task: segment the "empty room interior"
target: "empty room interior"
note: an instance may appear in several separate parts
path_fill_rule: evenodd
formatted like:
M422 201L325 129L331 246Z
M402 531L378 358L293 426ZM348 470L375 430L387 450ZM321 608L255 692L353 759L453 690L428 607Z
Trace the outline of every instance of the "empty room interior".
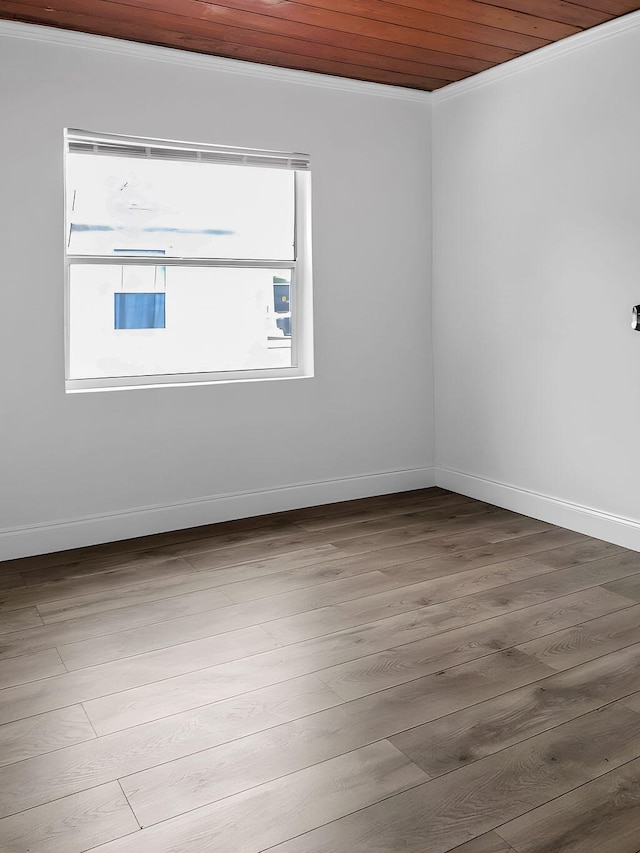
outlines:
M621 0L222 0L61 0L0 0L1 224L3 310L0 496L0 851L18 853L640 853L640 334L640 3Z

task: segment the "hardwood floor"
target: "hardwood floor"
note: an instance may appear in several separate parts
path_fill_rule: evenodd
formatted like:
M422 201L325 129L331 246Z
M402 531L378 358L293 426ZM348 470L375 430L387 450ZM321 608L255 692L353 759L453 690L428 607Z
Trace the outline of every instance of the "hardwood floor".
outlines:
M193 529L0 564L0 849L5 853L145 853L486 853L640 853L640 554L435 488Z

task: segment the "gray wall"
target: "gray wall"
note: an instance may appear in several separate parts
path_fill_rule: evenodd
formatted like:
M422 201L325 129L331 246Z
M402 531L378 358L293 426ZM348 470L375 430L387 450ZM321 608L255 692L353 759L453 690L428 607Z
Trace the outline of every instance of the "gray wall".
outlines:
M581 47L566 53L560 44L538 64L514 64L512 74L487 75L485 85L451 90L434 104L434 341L438 482L487 499L640 548L640 492L635 461L640 431L640 335L630 330L631 307L640 301L640 112L637 87L640 76L640 18L636 14L585 39L570 42Z
M157 48L128 55L98 48L108 43L87 36L57 44L14 37L19 25L5 25L0 32L0 109L7 132L0 134L2 173L3 308L0 515L0 558L19 555L255 513L431 484L433 436L430 299L430 106L428 101L317 86L157 60ZM310 153L312 159L316 374L313 379L64 395L63 318L63 128L67 128Z

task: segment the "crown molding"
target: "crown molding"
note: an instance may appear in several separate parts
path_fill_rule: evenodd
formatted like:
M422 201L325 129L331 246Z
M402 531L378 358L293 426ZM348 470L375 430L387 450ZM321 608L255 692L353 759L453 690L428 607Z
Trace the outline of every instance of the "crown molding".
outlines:
M565 38L477 74L464 80L450 84L432 93L432 104L438 104L501 80L555 60L564 56L617 36L625 32L640 29L640 10Z
M0 20L0 37L4 36L59 45L81 48L212 71L353 93L430 104L432 97L430 92L356 80L311 72L283 68L142 43L33 24Z

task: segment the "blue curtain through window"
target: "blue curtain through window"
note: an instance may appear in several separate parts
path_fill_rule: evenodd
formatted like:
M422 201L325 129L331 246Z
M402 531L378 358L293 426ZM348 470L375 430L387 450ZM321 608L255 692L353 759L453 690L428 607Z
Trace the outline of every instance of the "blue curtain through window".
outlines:
M116 292L114 306L114 329L142 329L165 328L165 292L157 292L143 293L139 292Z

